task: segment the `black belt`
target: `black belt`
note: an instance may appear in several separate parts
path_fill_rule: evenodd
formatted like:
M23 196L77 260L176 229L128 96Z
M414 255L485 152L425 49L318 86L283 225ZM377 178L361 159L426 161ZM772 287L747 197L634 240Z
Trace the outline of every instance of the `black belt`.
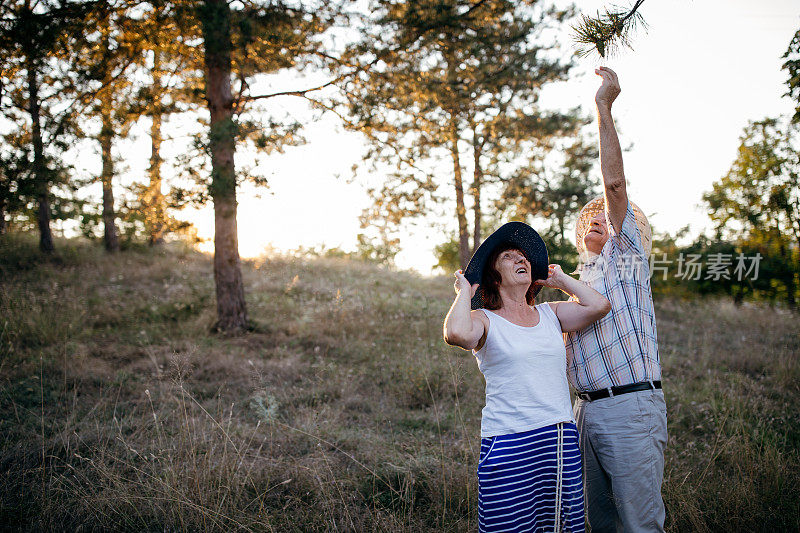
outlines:
M592 401L600 399L638 391L663 388L660 381L644 382L618 386L614 386L610 388L587 392L578 392L577 396L582 399L588 401Z

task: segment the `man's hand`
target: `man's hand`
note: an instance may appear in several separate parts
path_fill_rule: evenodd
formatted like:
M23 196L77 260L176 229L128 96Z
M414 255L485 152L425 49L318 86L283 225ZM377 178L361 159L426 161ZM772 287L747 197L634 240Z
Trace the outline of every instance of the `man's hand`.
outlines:
M597 106L610 110L613 103L621 91L616 73L612 70L606 67L600 67L594 71L598 75L602 77L602 83L596 94L595 99Z
M621 230L621 226L626 214L628 201L622 156L621 150L611 111L611 106L620 92L619 82L616 73L605 67L600 67L594 72L602 78L602 83L596 94L595 99L597 104L600 147L600 163L605 192L605 198L609 212L609 222L618 234Z

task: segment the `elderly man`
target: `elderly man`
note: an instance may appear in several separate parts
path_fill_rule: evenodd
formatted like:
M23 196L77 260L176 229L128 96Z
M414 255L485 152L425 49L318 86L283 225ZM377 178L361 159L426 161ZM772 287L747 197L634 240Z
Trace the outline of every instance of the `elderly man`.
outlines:
M583 330L565 335L569 380L577 395L574 413L581 436L581 447L583 452L589 520L593 533L612 531L639 532L663 531L665 514L661 491L667 435L665 401L661 386L661 372L656 333L656 324L647 265L651 242L650 228L643 213L628 200L621 150L611 113L612 104L620 92L617 76L612 70L602 67L595 71L603 80L595 98L599 120L601 170L604 183L604 195L589 202L581 211L576 234L582 265L580 278L611 301L612 309L606 316Z

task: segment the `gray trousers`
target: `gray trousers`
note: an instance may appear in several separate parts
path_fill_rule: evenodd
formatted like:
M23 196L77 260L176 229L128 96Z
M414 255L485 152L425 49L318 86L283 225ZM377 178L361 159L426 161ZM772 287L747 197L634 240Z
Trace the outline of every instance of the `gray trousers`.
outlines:
M661 493L664 465L664 451L667 440L666 406L662 390L645 390L597 400L591 402L577 399L574 405L574 414L580 434L580 445L583 456L588 514L592 533L619 532L664 532L665 511Z

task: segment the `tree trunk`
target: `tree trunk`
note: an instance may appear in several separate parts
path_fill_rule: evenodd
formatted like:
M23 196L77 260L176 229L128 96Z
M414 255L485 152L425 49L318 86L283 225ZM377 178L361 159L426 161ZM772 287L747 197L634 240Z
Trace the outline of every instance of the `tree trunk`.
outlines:
M472 190L471 189L474 203L473 212L474 217L473 232L473 242L472 253L474 254L481 242L481 225L482 221L481 202L481 191L483 174L480 159L482 152L483 143L477 142L477 135L476 133L473 141L474 157L474 172Z
M800 253L800 220L798 220L798 216L800 216L800 200L796 200L793 205L793 211L788 211L787 215L790 221L792 229L798 249L798 253ZM790 299L792 308L797 309L796 299L794 295L796 285L795 280L795 273L800 277L800 262L793 260L793 251L789 250L788 264L794 266L792 276L792 293Z
M788 265L793 265L792 258L792 250L781 240L779 246L779 252L788 268L786 273L783 277L787 293L787 305L794 310L797 307L795 295L795 269Z
M237 208L234 158L235 146L235 125L233 120L230 72L231 65L230 11L226 0L206 0L200 7L205 50L206 82L206 98L210 113L210 146L212 166L212 181L210 191L214 203L215 217L215 240L214 269L216 289L218 321L213 328L218 331L232 332L244 330L248 325L238 249L236 214Z
M113 125L111 115L110 90L103 90L101 94L101 118L102 124L99 138L101 147L102 167L101 171L102 193L102 216L104 224L104 245L106 250L110 252L117 252L120 247L115 222L114 199L112 185L112 180L114 171L111 151L112 147Z
M795 309L797 308L795 293L795 273L791 270L785 281L787 293L787 303L790 308Z
M0 196L0 235L4 235L7 230L7 226L5 216L5 198Z
M459 230L459 256L461 268L465 269L471 256L469 242L469 236L464 197L463 185L459 154L458 145L459 136L455 121L455 117L451 113L450 126L450 146L454 169L454 182L456 197L456 211Z
M38 224L40 236L39 247L42 252L49 254L55 252L50 225L49 183L44 157L44 153L41 129L40 106L39 102L37 73L33 59L27 58L27 75L29 98L28 106L31 118L33 155L33 177L38 205Z
M734 303L738 308L743 303L744 293L744 286L743 282L738 284L732 284L732 290L734 298Z
M157 45L154 50L153 81L152 85L154 100L151 127L151 154L149 172L149 183L145 198L145 218L150 246L160 244L164 242L163 236L165 228L165 212L164 197L161 190L162 185L160 148L162 141L162 115L161 104L162 94L160 64L161 53Z
M454 169L454 181L456 200L456 211L459 235L459 259L461 268L465 270L471 255L471 249L469 245L469 234L464 197L463 184L458 144L459 136L457 121L458 115L455 103L455 93L449 95L452 100L447 106L449 114L449 125L450 148ZM452 46L447 45L443 51L447 64L447 79L449 91L455 91L457 80L456 72L457 62ZM452 41L452 34L447 37Z
M99 139L101 147L101 153L102 165L100 178L102 183L102 216L104 224L104 241L105 249L110 252L117 252L120 247L115 222L114 199L112 185L112 180L114 172L112 153L112 139L114 134L113 115L113 92L110 66L105 65L104 86L99 95L100 100L101 128ZM108 52L110 45L108 36L110 23L107 18L103 39L104 48Z

